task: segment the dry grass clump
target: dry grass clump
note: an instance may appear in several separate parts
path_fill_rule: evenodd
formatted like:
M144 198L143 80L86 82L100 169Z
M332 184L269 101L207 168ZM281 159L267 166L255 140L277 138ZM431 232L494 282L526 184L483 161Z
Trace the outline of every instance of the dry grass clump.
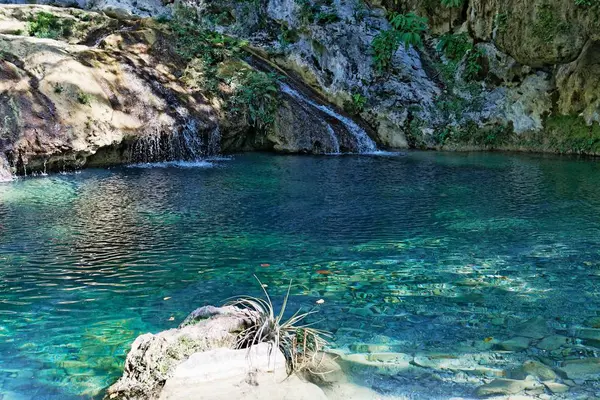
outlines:
M289 374L307 369L314 364L315 359L327 343L326 337L331 337L329 333L312 327L313 324L304 324L302 320L318 311L313 310L306 312L297 311L293 316L286 320L283 320L287 305L291 288L291 280L279 313L276 314L270 297L265 287L255 275L265 295L265 299L249 296L240 297L227 304L251 310L256 317L251 326L240 333L237 342L237 348L248 348L259 343L268 343L282 352L285 357Z

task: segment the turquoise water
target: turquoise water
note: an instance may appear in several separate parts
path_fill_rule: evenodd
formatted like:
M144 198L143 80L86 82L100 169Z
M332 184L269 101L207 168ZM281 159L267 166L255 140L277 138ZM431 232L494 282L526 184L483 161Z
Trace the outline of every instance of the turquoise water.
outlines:
M410 153L382 156L306 157L294 156L244 155L197 165L89 170L74 174L23 179L0 186L0 399L71 399L95 397L118 377L128 347L137 335L175 327L192 309L205 304L220 304L230 296L261 293L252 275L256 274L273 294L282 294L289 279L293 280L291 309L314 306L322 298L320 326L335 333L334 345L344 349L356 342L392 343L398 351L449 347L485 338L509 336L512 327L533 315L542 315L555 329L567 329L600 312L600 163L590 160L503 154L460 154Z

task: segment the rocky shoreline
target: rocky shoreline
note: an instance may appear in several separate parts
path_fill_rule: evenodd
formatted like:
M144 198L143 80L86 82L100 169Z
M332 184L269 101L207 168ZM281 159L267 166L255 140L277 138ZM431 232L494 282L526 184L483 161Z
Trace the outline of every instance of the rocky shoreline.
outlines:
M400 399L411 390L423 394L431 384L431 399L438 398L440 389L463 394L465 399L491 398L496 399L592 399L596 393L595 384L600 378L600 361L593 346L600 338L597 319L588 321L589 327L579 328L571 335L556 331L542 318L533 318L515 327L515 336L507 339L485 338L479 343L443 351L428 350L402 353L402 349L382 343L356 343L346 348L333 348L319 356L310 368L288 376L284 355L266 343L257 344L248 349L235 350L236 337L252 322L251 311L229 306L220 308L209 306L194 311L178 328L158 333L142 335L135 340L126 360L123 376L107 390L105 399L219 399L234 398L255 399L264 398L299 399ZM380 382L390 381L386 387Z
M495 3L487 8L475 1L466 2L447 33L443 23L449 10L433 9L419 2L388 6L388 10L413 10L428 18L429 28L422 47L399 47L390 60L392 68L383 74L375 68L372 42L376 36L391 29L383 5L349 1L326 4L316 0L311 9L325 20L311 17L295 0L270 0L249 8L238 2L222 0L209 4L112 1L79 4L80 9L33 5L4 5L0 11L0 117L4 123L0 132L0 179L7 180L9 171L14 175L190 157L245 151L316 154L361 151L357 139L361 134L384 149L507 150L600 155L599 105L593 93L598 84L596 52L599 27L572 0L556 0L550 5L534 3L525 6L523 15L501 18L504 6ZM250 53L259 56L307 89L305 101L279 89L280 104L256 104L246 110L234 94L240 91L240 76L258 70L244 61ZM481 55L480 72L471 82L463 77L467 59L451 60L439 50L441 40L456 40ZM560 20L574 27L570 35L564 30L546 33L544 44L539 43L540 32L529 32L529 27ZM191 31L184 33L168 21L184 8ZM262 123L247 114L257 108L270 113ZM192 32L206 42L204 49L185 39ZM244 101L266 98L264 94L249 94ZM527 33L528 40L516 42L509 39ZM563 44L570 41L575 44L569 52ZM357 137L355 129L366 129ZM249 52L237 53L244 46Z

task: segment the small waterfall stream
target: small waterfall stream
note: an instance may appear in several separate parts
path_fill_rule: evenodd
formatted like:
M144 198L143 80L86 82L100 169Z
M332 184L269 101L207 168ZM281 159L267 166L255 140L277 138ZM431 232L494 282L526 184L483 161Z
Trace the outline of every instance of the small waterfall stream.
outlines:
M291 87L286 83L282 82L280 85L282 92L291 96L298 101L324 113L338 121L345 127L348 132L356 141L357 153L371 153L377 151L377 147L375 143L368 135L364 129L351 119L340 114L328 106L317 103ZM336 144L338 154L340 150L339 142L336 134L332 127L328 125L329 130L332 134L332 141Z
M163 132L150 133L137 139L132 145L130 149L130 160L135 163L151 163L181 161L186 162L195 161L199 161L207 157L218 155L220 150L220 134L218 126L213 129L205 140L200 129L195 121L190 119L181 129L172 133L161 133Z

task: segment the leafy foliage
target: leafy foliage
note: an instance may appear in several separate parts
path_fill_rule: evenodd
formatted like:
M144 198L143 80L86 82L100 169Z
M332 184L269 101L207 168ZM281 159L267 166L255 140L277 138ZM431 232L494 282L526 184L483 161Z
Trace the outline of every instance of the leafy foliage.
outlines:
M388 71L391 67L393 54L399 48L398 34L393 30L387 30L379 33L373 40L371 45L373 52L373 59L375 67L378 72Z
M238 78L239 83L231 100L231 104L234 111L239 112L245 115L250 126L260 129L266 129L273 123L279 104L279 95L278 76L273 73L267 73L251 70L242 73Z
M363 111L367 101L366 97L359 93L356 93L351 96L351 100L345 102L344 107L345 111L353 115L358 115Z
M407 50L409 46L420 47L422 46L422 35L428 30L427 19L419 16L411 12L404 14L392 13L389 17L390 22L394 30L398 32L399 36L399 42L404 44Z
M72 28L74 24L73 20L60 18L54 14L42 11L31 17L28 24L28 31L29 35L41 38L46 38L55 39L59 37L69 37L72 33Z
M393 55L402 43L407 50L410 46L417 47L423 46L422 35L428 30L427 19L410 12L406 14L392 13L389 16L390 24L392 25L392 29L380 32L374 39L372 43L373 57L376 70L380 72L388 71L391 67Z
M478 75L479 75L483 68L481 64L481 61L485 54L481 49L471 49L468 53L465 65L464 78L468 81L476 79Z
M439 42L437 46L437 50L443 52L447 58L453 61L461 61L465 54L473 48L473 46L469 39L469 36L465 33L460 34L446 34L441 36Z

